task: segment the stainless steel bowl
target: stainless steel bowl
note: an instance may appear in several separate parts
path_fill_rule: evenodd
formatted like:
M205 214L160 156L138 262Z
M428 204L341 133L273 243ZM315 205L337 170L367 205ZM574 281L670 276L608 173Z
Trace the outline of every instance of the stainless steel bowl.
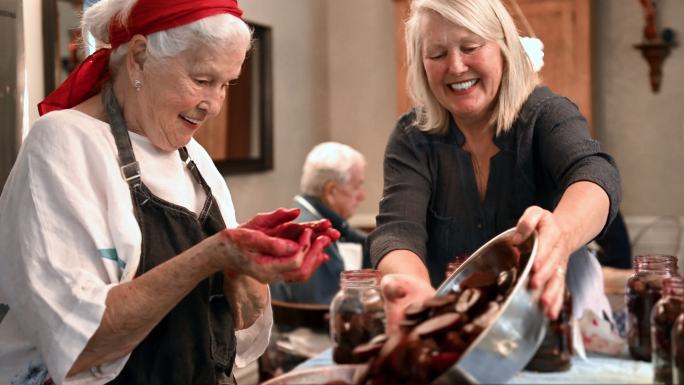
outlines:
M509 239L516 230L512 228L496 236L475 252L449 277L437 289L436 296L443 296L456 288L467 277L475 271L492 271L497 274L501 271L516 267L519 276L516 285L503 303L497 318L478 337L451 368L432 383L438 385L452 383L484 383L499 384L507 382L514 374L522 370L537 350L545 334L547 320L538 304L540 291L528 289L530 272L537 250L537 240L536 233L520 246L514 246Z
M538 304L539 291L528 289L530 271L537 251L537 243L536 234L519 247L511 245L510 238L515 229L509 229L492 239L469 257L437 290L436 295L443 296L450 292L472 273L478 271L492 271L497 274L501 271L516 267L518 274L517 283L502 304L500 311L495 320L473 342L460 359L445 373L433 381L433 385L470 383L499 384L507 382L513 375L522 370L537 350L545 334L547 321ZM340 381L351 384L355 374L363 365L334 365L291 372L268 381L263 385L322 384L334 381Z

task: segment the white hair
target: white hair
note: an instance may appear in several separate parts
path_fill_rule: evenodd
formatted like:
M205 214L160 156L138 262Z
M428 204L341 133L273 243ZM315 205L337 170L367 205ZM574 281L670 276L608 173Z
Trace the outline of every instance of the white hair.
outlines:
M409 92L417 111L417 125L421 130L438 134L445 134L448 130L449 119L448 112L438 101L430 89L422 59L423 49L421 31L422 16L429 12L435 12L455 25L463 27L486 40L496 42L505 62L501 82L490 123L496 128L496 136L510 129L523 104L539 82L530 60L523 48L514 21L500 0L414 0L411 4L411 14L406 23L407 70L407 83Z
M224 44L229 45L236 41L251 42L251 32L246 23L239 18L229 14L225 13L211 16L190 23L166 30L149 34L147 49L148 55L154 60L160 60L178 55L187 49L203 44ZM119 22L126 26L129 15L138 0L102 0L85 11L82 18L81 25L83 36L89 33L94 37L98 48L102 46L109 46L109 27L112 22ZM126 42L114 50L111 55L109 65L110 70L115 74L121 64L126 53L128 44Z
M365 166L365 159L361 153L347 145L335 142L325 142L315 146L307 156L304 164L300 187L302 192L306 194L320 197L326 182L333 181L339 185L347 183L350 178L350 171L354 165L358 165Z

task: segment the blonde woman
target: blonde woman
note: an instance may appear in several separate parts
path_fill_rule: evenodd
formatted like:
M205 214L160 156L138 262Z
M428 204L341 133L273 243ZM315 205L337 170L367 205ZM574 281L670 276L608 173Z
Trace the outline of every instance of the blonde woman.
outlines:
M529 58L525 53L512 18L499 0L414 0L406 27L408 58L408 84L415 108L400 119L387 144L384 167L384 191L376 228L369 239L373 262L385 273L397 273L384 279L385 293L390 304L390 330L406 304L434 293L433 287L443 280L447 263L454 256L470 253L501 231L517 226L516 241L523 240L535 230L539 233L539 253L533 269L532 285L544 288L541 301L549 316L556 317L561 305L569 256L603 231L614 217L620 200L618 171L613 161L590 136L586 121L572 102L541 86Z

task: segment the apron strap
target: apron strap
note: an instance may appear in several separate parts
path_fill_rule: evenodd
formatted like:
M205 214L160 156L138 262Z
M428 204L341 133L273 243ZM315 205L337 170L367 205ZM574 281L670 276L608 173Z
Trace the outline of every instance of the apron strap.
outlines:
M186 147L184 146L178 150L181 159L184 163L195 179L205 190L208 194L211 190L199 171L195 163L190 157Z
M213 197L213 195L210 187L201 174L194 161L190 157L186 147L184 146L178 150L182 161L184 162L187 168L193 176L203 189L207 198ZM212 199L206 199L202 209L198 216L199 220L203 221L209 213L210 210L215 201Z
M113 91L111 83L107 83L103 88L102 95L102 100L106 111L109 117L111 130L113 135L118 152L118 160L123 178L128 184L132 192L141 185L141 177L140 168L133 151L127 127L121 109ZM203 188L208 198L211 194L211 190L199 171L194 161L190 158L186 146L178 149L180 157L195 179Z
M118 152L118 160L123 178L127 183L133 199L141 204L145 204L149 198L149 194L146 189L142 188L141 174L139 165L134 154L128 130L119 104L114 94L111 83L107 83L103 88L102 95L102 101L110 120L110 125ZM195 163L190 157L186 147L183 147L178 150L180 157L196 181L202 187L205 192L206 198L202 210L198 215L199 220L204 220L214 203L213 196L210 186L205 181ZM141 219L136 206L136 217L139 223Z
M140 186L141 182L140 170L139 165L134 155L131 142L122 112L114 94L111 83L107 83L103 88L102 95L102 100L106 111L109 117L111 130L118 150L120 170L124 179L132 190Z

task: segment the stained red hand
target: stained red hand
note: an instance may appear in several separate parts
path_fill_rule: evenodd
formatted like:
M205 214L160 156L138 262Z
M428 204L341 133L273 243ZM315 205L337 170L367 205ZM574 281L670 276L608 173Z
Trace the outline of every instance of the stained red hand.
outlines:
M300 209L291 209L279 208L272 212L268 213L262 213L258 214L248 221L240 226L246 228L265 232L272 229L276 228L280 225L291 221L298 217L300 213Z
M329 256L322 251L332 242L331 239L324 235L322 235L315 239L308 250L305 254L302 264L298 270L287 272L282 275L284 279L294 281L302 281L307 280L320 265L321 264L329 260ZM303 234L302 238L306 237ZM301 241L305 241L303 238Z
M227 229L223 230L223 235L227 238L237 247L252 254L258 255L257 259L261 262L267 262L272 259L293 257L301 248L300 244L291 240L287 239L269 236L260 231L244 228L236 228L234 229Z
M274 228L265 231L265 233L271 236L294 240L298 240L301 234L304 229L312 229L311 241L313 241L320 236L327 236L333 242L339 239L340 235L339 231L333 229L330 221L326 219L323 219L318 221L312 222L297 223L291 222L283 223Z

